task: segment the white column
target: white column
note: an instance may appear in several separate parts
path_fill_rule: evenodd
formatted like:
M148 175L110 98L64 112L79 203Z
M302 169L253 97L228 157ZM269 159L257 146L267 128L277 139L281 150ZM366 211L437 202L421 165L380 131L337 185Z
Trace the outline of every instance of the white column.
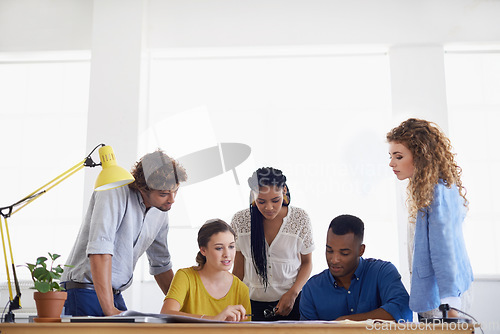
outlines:
M448 133L448 119L446 93L444 59L444 52L442 45L411 45L409 46L395 46L390 48L389 53L391 76L393 122L392 126L396 126L402 121L411 117L422 118L437 123L444 131ZM406 287L409 288L409 275L407 245L407 235L408 213L405 203L406 198L405 183L397 182L397 201L395 205L397 212L400 257L399 269Z
M392 96L392 105L395 122L401 121L407 118L412 117L422 118L435 122L447 133L448 127L448 121L445 78L444 59L444 53L442 45L426 45L422 46L397 46L391 47L389 51L391 76Z
M137 156L139 114L141 103L141 85L142 64L141 60L145 46L143 35L146 9L145 0L99 0L93 2L93 14L90 89L87 131L87 153L100 142L113 147L119 165L129 170L135 161ZM100 168L90 169L86 168L84 205L86 209L88 200L93 189L93 184ZM94 161L99 162L98 154L93 154Z
M93 24L91 58L90 92L87 131L87 153L100 143L112 146L116 155L118 164L129 171L137 158L139 125L142 100L141 80L144 74L143 57L146 48L144 34L146 23L146 0L95 0L93 4ZM84 211L88 206L88 201L93 190L93 186L96 178L101 169L97 167L92 169L86 168L85 180ZM127 304L133 309L141 309L138 305L140 294L140 288L131 288L128 294ZM95 162L99 162L99 156L95 152L92 156Z

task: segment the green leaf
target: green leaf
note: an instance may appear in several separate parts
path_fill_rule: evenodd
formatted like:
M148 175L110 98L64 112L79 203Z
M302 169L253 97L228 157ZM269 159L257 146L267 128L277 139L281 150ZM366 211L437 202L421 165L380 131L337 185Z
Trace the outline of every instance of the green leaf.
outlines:
M44 264L47 259L46 257L38 257L36 262L37 266L39 264Z
M38 291L43 293L48 292L51 290L50 285L49 283L45 282L35 282L35 287Z
M51 279L50 273L46 268L40 267L38 268L37 268L32 272L32 276L38 279L39 280L47 280Z
M58 279L62 276L60 274L52 272L49 272L50 276L51 276L51 280L54 279Z

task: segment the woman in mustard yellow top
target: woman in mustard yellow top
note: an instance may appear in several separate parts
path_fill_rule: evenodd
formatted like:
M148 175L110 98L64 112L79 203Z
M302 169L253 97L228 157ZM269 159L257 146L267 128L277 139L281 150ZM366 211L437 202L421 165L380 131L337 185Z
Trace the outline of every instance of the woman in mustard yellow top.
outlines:
M198 318L225 321L239 321L250 320L249 315L251 310L248 287L239 279L229 272L232 266L235 255L235 233L229 225L220 219L215 219L206 222L200 229L198 233L198 243L200 250L197 255L196 260L198 266L177 270L160 313L182 315Z

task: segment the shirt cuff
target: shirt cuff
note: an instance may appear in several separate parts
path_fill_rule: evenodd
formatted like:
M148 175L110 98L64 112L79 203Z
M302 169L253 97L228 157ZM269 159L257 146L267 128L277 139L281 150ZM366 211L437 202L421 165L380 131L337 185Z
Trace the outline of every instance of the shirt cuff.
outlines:
M107 242L102 240L100 241L93 241L88 243L86 251L87 256L91 254L109 254L113 256L114 254L114 246L113 242Z
M150 267L149 271L152 276L157 275L167 271L173 268L172 264L170 261L169 263L163 266L150 266Z
M441 299L441 304L447 304L451 307L453 308L460 309L461 307L461 298L459 297L446 297Z
M408 319L405 319L402 314L399 310L399 308L397 305L389 304L385 304L380 307L390 314L395 320L397 322L398 322L403 319L403 320L408 321Z

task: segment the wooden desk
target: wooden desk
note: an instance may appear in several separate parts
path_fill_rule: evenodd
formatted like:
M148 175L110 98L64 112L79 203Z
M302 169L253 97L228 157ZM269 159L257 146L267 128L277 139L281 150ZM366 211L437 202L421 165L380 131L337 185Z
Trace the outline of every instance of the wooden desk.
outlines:
M45 323L20 323L16 324L0 323L0 334L68 334L134 334L138 333L155 334L191 334L195 333L212 334L318 334L357 334L378 333L403 334L414 333L437 334L470 334L474 333L473 325L460 324L456 327L436 325L434 327L421 323L398 324L394 323L390 328L388 324L365 325L361 324L342 324L302 322L298 323L246 323L238 324L232 323L222 324L198 323L136 324L130 324L120 323L116 324L106 323L57 323L53 324Z

